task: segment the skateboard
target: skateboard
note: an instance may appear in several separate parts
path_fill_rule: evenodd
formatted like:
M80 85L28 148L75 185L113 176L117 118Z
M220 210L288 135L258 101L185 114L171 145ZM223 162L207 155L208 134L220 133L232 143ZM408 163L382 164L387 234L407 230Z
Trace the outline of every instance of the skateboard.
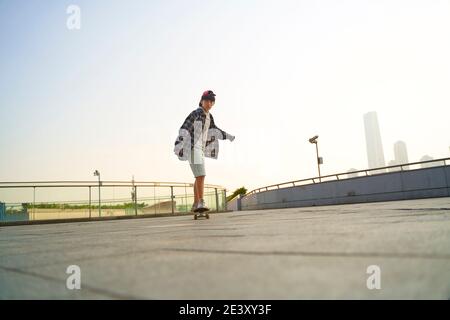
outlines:
M194 219L196 220L200 217L206 217L204 218L209 219L209 214L206 212L210 210L209 209L205 210L206 209L202 209L196 212L194 212Z

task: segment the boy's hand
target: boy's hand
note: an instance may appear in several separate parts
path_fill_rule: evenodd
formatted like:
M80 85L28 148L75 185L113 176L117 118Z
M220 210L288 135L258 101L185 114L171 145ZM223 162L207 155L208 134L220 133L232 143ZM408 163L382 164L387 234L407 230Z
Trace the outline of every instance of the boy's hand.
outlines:
M227 133L226 139L230 140L232 142L235 138L236 137L232 135Z

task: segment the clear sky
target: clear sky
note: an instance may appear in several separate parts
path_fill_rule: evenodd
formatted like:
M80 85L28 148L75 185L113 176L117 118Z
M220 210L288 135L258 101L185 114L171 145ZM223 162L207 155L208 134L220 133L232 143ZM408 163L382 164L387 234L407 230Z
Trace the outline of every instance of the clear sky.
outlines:
M129 180L134 173L137 180L193 182L193 177L187 162L180 161L173 153L173 145L183 120L197 106L202 91L212 88L217 94L216 104L211 111L219 127L236 136L234 142L221 142L218 160L206 159L207 183L223 185L229 189L245 186L249 189L269 184L316 176L315 148L307 139L318 133L320 152L324 159L322 174L367 168L363 118L364 112L377 111L386 161L393 159L393 144L400 139L406 142L410 161L418 161L425 153L435 158L450 156L450 4L448 0L398 1L311 1L229 1L165 1L131 0L46 1L0 0L0 181L61 180L96 180L91 173L98 168L104 180ZM81 30L68 30L66 9L73 3L81 8Z

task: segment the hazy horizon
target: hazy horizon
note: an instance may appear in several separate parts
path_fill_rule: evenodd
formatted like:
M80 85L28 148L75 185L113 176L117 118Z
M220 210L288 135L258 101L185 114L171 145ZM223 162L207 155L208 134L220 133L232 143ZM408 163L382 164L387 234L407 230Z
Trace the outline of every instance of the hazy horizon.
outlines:
M172 150L180 126L188 114L197 107L201 92L211 88L218 96L211 112L220 128L236 136L235 141L221 141L218 160L206 159L206 183L221 185L232 191L242 186L249 190L266 185L317 176L315 148L307 140L319 134L319 151L324 160L321 170L322 175L368 168L363 117L366 112L377 112L386 163L394 159L394 142L405 141L410 163L426 155L436 158L449 157L450 133L450 1L244 1L69 1L0 1L0 154L0 181L65 180L96 180L92 173L96 169L101 172L102 180L130 180L133 174L136 181L164 181L193 182L194 178L187 162L178 160ZM81 30L69 30L66 25L68 6L74 4L81 8Z

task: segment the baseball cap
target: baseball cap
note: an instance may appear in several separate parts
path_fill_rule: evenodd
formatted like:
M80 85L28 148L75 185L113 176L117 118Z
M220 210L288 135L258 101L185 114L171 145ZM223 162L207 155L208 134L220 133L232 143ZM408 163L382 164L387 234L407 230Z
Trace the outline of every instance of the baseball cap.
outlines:
M202 100L206 100L215 101L215 98L216 94L211 90L208 90L204 91L201 97L201 99L199 103L199 106L201 106L201 102Z

